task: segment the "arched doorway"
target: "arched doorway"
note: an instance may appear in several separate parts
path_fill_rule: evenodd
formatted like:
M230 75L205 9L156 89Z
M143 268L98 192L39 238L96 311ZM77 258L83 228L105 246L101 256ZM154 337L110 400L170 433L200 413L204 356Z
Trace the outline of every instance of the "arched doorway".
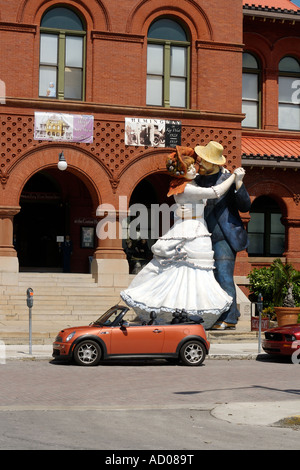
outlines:
M164 216L168 218L167 222L168 226L172 224L172 215L168 210L164 211L163 205L170 206L174 203L173 197L168 199L166 195L168 191L170 180L170 176L160 173L155 173L145 178L139 182L133 191L130 200L129 206L131 215L127 220L127 236L123 241L123 247L128 259L130 272L136 274L152 257L151 247L162 233L163 222L162 219ZM141 211L138 209L141 205Z
M70 171L64 172L52 168L38 172L33 175L24 186L20 198L21 211L14 219L14 243L19 259L20 271L44 271L89 272L91 258L95 248L95 232L96 222L91 195L82 180ZM63 261L63 242L69 235L72 243L72 252L70 256L70 270Z

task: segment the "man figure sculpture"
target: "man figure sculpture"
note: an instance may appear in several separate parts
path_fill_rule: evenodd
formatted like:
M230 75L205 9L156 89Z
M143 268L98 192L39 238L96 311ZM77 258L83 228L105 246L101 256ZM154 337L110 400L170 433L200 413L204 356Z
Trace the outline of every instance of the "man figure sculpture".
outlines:
M214 251L215 267L215 277L225 292L230 295L233 299L230 309L223 313L216 324L211 328L216 329L235 329L240 313L238 310L236 300L236 290L234 280L234 267L237 252L247 249L248 243L248 237L238 212L248 212L250 209L251 201L243 182L244 172L239 177L237 177L235 183L225 195L218 199L212 199L207 201L205 212L205 219L210 233L212 237L212 247ZM231 175L223 167L227 159L223 155L223 146L217 142L211 141L205 146L196 146L194 150L198 157L197 161L200 165L199 174L195 180L198 185L204 187L209 187L221 183Z

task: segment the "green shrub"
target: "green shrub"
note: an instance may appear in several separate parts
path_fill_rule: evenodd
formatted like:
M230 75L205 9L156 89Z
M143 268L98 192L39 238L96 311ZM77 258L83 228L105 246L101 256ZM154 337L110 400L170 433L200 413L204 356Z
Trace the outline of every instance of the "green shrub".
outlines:
M292 296L296 306L300 306L300 272L296 270L289 263L283 264L280 259L276 259L269 267L255 268L249 273L248 278L250 283L249 286L251 292L250 297L251 300L256 302L259 294L261 293L263 297L263 303L264 309L273 309L273 307L281 306L287 303L287 297Z

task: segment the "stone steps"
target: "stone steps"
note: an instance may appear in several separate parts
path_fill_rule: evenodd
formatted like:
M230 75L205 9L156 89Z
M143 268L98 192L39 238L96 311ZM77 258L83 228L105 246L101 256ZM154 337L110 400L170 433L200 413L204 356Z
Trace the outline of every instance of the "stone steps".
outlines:
M120 301L119 291L126 286L99 286L89 274L39 273L19 273L19 280L18 285L0 286L0 339L7 344L26 344L29 340L29 310L26 303L26 292L28 287L32 287L34 294L34 301L32 311L32 336L33 344L51 344L59 331L67 327L87 325L96 319L109 308ZM239 302L242 315L236 331L227 330L227 331L208 332L209 340L216 342L224 342L240 340L247 341L257 340L257 332L250 332L250 317L248 312L249 308L245 298L239 292ZM131 279L131 275L128 279L128 285Z
M7 344L18 344L29 341L29 311L26 301L26 292L29 287L33 288L34 296L32 314L32 339L35 344L51 344L59 331L64 327L86 325L95 320L110 307L120 301L119 293L121 289L114 287L102 287L96 284L90 274L37 273L19 273L19 281L17 286L0 286L0 339Z

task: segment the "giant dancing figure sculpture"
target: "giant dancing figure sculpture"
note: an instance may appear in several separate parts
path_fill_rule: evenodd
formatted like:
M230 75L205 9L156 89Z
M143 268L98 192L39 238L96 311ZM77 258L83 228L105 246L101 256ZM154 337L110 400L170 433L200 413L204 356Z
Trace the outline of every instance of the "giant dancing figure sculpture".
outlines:
M208 230L211 234L212 240L212 248L214 252L215 266L214 276L221 286L233 300L229 309L220 316L219 320L213 327L213 329L235 329L240 313L238 310L236 300L236 290L234 280L234 272L236 253L246 249L248 245L248 236L238 212L249 212L251 204L250 198L243 183L244 172L240 171L236 176L235 183L223 196L217 199L209 199L205 207L204 217L207 224ZM195 146L195 152L197 155L197 161L200 165L199 174L194 181L202 188L220 184L231 177L230 173L225 171L223 167L227 159L223 156L223 146L217 142L211 141L205 146Z
M174 196L176 207L174 216L175 220L173 227L157 240L152 248L153 258L138 274L127 289L121 292L121 298L132 308L142 320L148 321L150 312L156 312L158 323L170 322L179 311L184 311L187 316L194 320L203 320L204 329L210 329L224 312L228 310L232 302L232 297L224 291L214 277L214 255L212 248L211 239L203 215L207 199L219 200L229 191L233 183L243 177L244 171L241 167L226 178L224 182L207 188L202 188L195 183L195 178L197 174L195 163L197 156L192 148L177 146L175 151L167 159L167 170L173 177L167 196Z

